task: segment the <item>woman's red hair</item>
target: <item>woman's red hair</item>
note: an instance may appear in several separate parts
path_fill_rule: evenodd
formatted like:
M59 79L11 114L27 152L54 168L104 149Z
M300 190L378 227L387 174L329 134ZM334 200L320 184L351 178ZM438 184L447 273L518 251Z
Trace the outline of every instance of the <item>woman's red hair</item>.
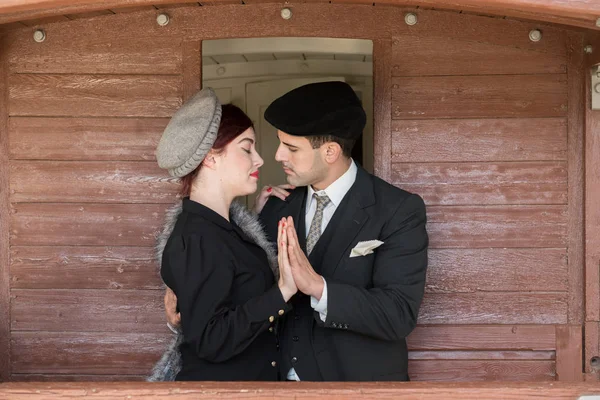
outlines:
M219 128L215 142L212 149L218 152L222 151L230 142L254 125L251 120L240 108L231 104L226 104L222 106L222 114ZM180 179L182 185L179 193L182 197L186 197L190 195L193 182L201 167L201 163L195 170Z

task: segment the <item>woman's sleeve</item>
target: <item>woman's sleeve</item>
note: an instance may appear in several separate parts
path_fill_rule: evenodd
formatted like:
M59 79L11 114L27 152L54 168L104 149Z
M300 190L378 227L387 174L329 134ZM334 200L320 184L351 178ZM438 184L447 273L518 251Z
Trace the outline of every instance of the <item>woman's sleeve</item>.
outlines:
M284 300L278 286L274 285L263 294L249 300L240 306L232 304L231 294L235 273L234 262L223 245L213 238L199 235L192 235L178 238L169 257L172 274L178 288L177 297L182 319L182 326L185 342L192 344L200 358L212 362L224 362L245 350L259 334L263 332L279 317L290 309Z

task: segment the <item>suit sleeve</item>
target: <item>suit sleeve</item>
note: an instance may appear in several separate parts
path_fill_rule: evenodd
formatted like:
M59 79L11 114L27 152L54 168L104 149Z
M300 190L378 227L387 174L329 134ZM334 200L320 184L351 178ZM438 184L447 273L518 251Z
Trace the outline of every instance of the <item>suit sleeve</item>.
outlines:
M193 346L199 358L212 362L224 362L245 350L259 334L265 331L273 323L269 319L279 317L278 310L289 310L276 284L263 294L240 305L233 305L231 294L235 275L235 267L232 259L227 259L228 252L220 247L217 241L205 236L192 235L180 237L172 244L176 251L172 252L170 265L177 289L178 303L181 312L184 340Z
M379 239L385 243L375 251L373 274L373 287L368 289L337 282L328 277L328 310L327 319L324 325L329 328L348 330L382 340L395 341L406 337L415 327L421 302L423 297L426 277L428 237L426 230L425 206L420 196L412 195L406 199L396 211L390 221L384 227Z

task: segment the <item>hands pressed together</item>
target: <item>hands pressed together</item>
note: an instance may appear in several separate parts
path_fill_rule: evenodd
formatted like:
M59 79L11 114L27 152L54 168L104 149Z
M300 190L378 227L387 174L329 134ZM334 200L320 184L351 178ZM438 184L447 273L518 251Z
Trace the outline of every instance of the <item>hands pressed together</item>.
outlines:
M292 217L289 217L280 219L278 229L278 259L280 274L279 287L286 302L298 291L314 297L319 301L323 292L324 282L321 276L315 272L309 261L300 246L296 230L295 229Z

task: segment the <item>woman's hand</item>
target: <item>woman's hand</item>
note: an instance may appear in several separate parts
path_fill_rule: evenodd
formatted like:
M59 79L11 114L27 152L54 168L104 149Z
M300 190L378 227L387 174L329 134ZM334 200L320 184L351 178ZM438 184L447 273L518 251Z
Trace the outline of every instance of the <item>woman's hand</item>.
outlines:
M289 190L295 189L295 186L288 184L282 184L284 185L272 186L266 186L262 188L262 189L256 197L255 204L253 210L258 214L261 212L269 197L274 196L279 198L284 201L286 200L290 193Z
M287 302L298 290L293 277L287 249L288 248L287 231L287 222L285 218L283 218L279 221L278 232L278 260L280 276L278 285L284 299Z

